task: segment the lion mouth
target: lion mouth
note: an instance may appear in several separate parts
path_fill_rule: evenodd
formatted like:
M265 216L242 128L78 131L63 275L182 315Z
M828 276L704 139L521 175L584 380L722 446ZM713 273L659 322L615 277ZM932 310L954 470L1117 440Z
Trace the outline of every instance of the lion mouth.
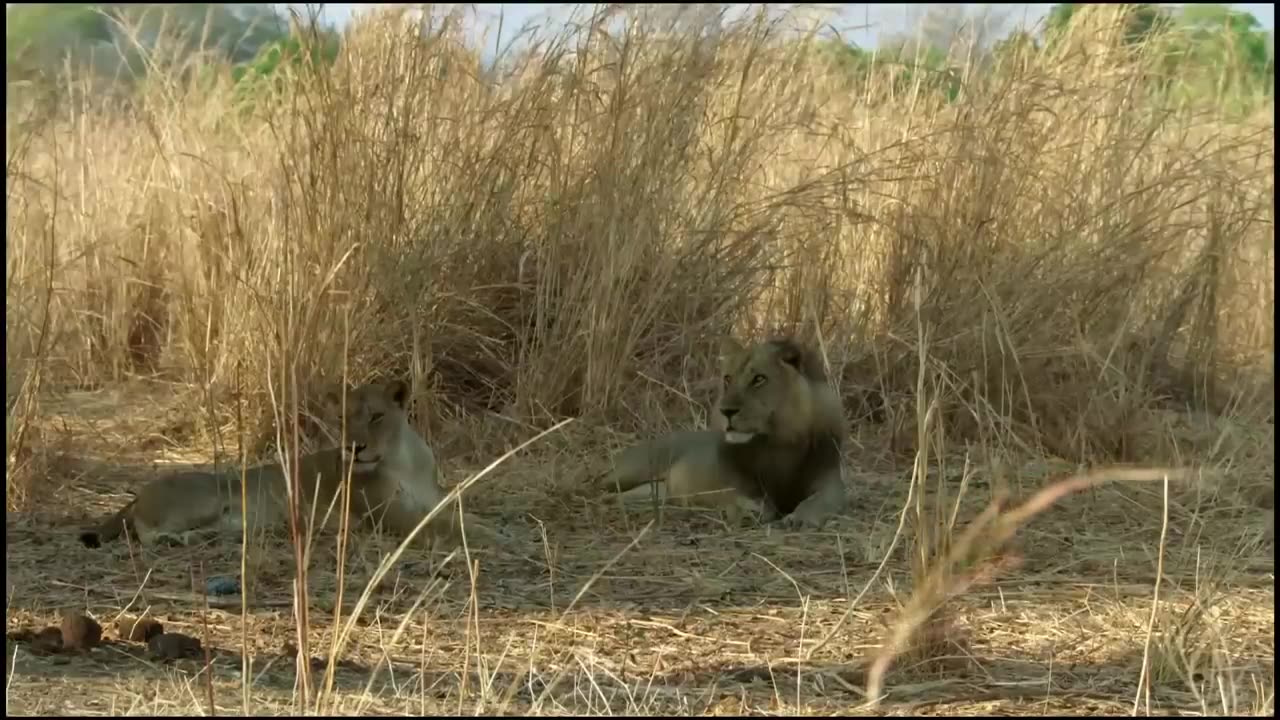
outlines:
M731 444L745 444L749 442L755 437L755 433L749 433L729 430L724 433L725 442Z
M368 446L363 444L355 444L348 447L343 454L344 461L352 465L359 470L364 470L376 465L378 458L361 457L368 451Z

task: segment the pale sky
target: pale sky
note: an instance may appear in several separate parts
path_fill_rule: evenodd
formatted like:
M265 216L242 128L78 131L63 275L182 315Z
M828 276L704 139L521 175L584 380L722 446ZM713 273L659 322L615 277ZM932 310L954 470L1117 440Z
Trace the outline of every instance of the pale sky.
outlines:
M846 40L864 47L874 47L879 36L899 34L912 29L921 5L903 4L832 4L827 6L841 8L835 26ZM501 12L504 16L504 26L514 29L532 19L540 20L548 15L564 17L571 5L560 3L536 3L530 4L508 3L485 3L473 5L477 14L493 23ZM1030 25L1042 19L1053 3L1037 4L1002 4L997 6L1000 12L1007 14L1011 25ZM1244 3L1232 3L1233 7L1252 13L1266 30L1274 31L1274 4ZM324 16L340 25L346 22L359 5L350 3L330 3L325 5ZM979 4L963 4L977 8ZM864 30L857 26L870 25Z
M838 19L834 24L846 40L863 47L873 47L881 35L897 35L914 28L914 21L922 6L918 4L846 4L826 4L839 9ZM472 5L480 19L494 24L500 13L504 16L504 27L518 28L529 20L566 16L571 4L557 3L483 3ZM1006 13L1010 25L1030 25L1042 19L1053 3L1035 4L997 4L1000 13ZM1252 13L1265 30L1274 32L1274 4L1246 3L1232 3L1228 5ZM357 8L380 4L325 3L323 16L339 25L345 25ZM977 8L982 5L965 3L961 5Z

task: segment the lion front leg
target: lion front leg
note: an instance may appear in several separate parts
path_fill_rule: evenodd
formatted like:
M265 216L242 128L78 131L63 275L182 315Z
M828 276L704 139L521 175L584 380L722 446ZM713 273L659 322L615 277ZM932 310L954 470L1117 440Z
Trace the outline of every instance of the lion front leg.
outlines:
M745 518L756 519L760 522L768 522L777 517L777 512L768 498L757 498L746 495L740 492L734 492L731 501L722 506L726 517L726 522L731 526L740 525Z
M401 541L408 539L428 513L423 509L406 507L400 494L396 493L380 502L373 502L373 498L362 497L361 514L365 523L377 531ZM435 518L413 536L412 544L416 546L430 548L435 534L436 526L445 518L443 509Z
M465 512L459 513L456 508L450 517L455 519L454 532L451 537L460 545L463 534L465 533L467 542L470 547L481 547L500 548L510 543L511 538L500 530L490 525L475 515ZM461 522L456 524L456 519L461 515Z
M821 476L812 494L803 501L788 515L781 519L781 524L789 529L812 528L820 527L833 516L842 512L846 506L847 498L840 468L833 468Z
M502 537L476 516L470 513L460 513L456 500L440 509L415 538L416 542L422 543L434 552L446 553L462 545L464 532L469 544L487 546L501 545ZM393 504L383 516L382 526L402 539L408 536L431 510L412 509Z

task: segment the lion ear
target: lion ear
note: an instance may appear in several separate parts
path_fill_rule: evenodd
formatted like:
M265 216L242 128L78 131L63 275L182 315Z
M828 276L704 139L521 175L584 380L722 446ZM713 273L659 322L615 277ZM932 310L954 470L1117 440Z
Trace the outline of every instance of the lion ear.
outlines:
M385 387L386 398L403 410L406 409L408 403L410 390L408 384L400 380L389 381Z
M335 415L341 412L343 395L343 389L340 384L333 384L323 392L321 399L324 408Z
M825 371L820 357L810 349L791 338L782 338L775 340L771 343L775 349L775 356L780 362L793 368L799 373L812 380L825 380Z
M798 370L803 370L802 365L804 358L804 352L793 340L787 339L773 341L776 348L776 356L779 361Z
M727 373L738 358L744 351L744 346L734 338L725 336L720 342L720 362L723 369Z

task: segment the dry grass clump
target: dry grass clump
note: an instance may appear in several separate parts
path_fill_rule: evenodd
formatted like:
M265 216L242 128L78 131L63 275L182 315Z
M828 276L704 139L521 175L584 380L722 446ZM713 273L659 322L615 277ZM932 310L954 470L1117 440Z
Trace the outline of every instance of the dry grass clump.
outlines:
M1127 458L1142 444L1140 414L1161 396L1220 409L1231 401L1231 374L1270 347L1270 286L1271 125L1228 124L1203 110L1136 102L1144 58L1087 51L1116 41L1104 31L971 75L953 103L923 87L898 98L836 91L803 37L782 20L750 15L709 34L707 18L684 17L681 33L643 14L621 32L613 9L551 37L497 71L483 72L455 14L416 27L390 11L356 24L333 74L301 70L274 95L251 98L204 74L157 65L132 103L84 99L33 124L9 109L9 367L42 353L59 378L83 385L138 372L162 372L182 382L211 383L220 407L238 372L251 398L262 399L271 358L299 358L303 385L338 375L342 333L351 332L352 366L367 374L409 371L448 408L514 410L526 417L603 413L612 420L644 419L702 377L711 336L732 330L820 333L851 384L875 389L895 417L909 417L917 338L907 293L917 272L924 278L922 314L934 337L926 361L947 369L952 430L972 431L996 417L1008 438L1074 457ZM281 345L283 316L298 322L296 345ZM282 287L295 288L296 305L282 306Z

